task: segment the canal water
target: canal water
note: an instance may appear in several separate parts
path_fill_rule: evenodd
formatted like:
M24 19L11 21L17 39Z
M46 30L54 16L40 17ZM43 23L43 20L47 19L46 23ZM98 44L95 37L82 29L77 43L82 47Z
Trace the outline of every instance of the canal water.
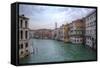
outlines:
M73 61L88 60L96 60L96 52L89 48L84 46L85 45L78 45L69 43L65 43L61 41L52 40L42 39L31 39L29 42L31 47L30 51L31 49L31 54L28 56L20 60L19 59L20 63L24 64L25 63L36 63L51 62L56 62L69 61Z

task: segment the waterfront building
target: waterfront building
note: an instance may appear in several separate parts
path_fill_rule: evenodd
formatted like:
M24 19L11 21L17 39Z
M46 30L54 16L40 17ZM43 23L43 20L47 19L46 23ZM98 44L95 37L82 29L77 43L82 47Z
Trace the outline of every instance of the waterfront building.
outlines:
M31 30L30 28L29 33L29 38L34 38L34 36L35 30Z
M86 39L85 43L85 44L94 49L96 49L96 11L94 11L92 12L85 17L85 29L86 27L85 32L85 36L86 38L85 41Z
M29 22L29 18L28 18L23 15L22 15L20 16L19 17L19 58L22 58L28 55L29 55L30 51L29 50L29 42L28 44L29 38L29 26L28 28L29 25L28 20Z
M54 28L51 32L52 34L52 38L54 41L55 37L55 29Z
M69 33L68 35L69 30L69 26L70 25L66 24L64 26L64 42L69 42Z
M52 39L52 30L48 29L39 29L35 30L34 34L34 38L41 39Z
M60 28L57 28L57 23L55 23L55 29L53 31L52 36L53 34L53 39L57 40L61 40L59 38L61 37L59 36L60 34L59 35Z
M73 43L78 44L82 44L84 41L84 34L85 28L85 24L83 19L77 19L79 20L71 21L73 22L69 24L69 32L70 42Z
M64 29L65 25L63 24L64 25L60 26L59 31L59 40L64 41Z

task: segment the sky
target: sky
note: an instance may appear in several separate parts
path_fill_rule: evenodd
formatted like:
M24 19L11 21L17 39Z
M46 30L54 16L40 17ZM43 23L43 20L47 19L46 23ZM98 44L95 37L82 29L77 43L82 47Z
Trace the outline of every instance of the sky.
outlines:
M45 6L41 5L43 6L39 5L28 5L20 4L19 7L19 15L25 14L24 15L29 18L29 28L34 30L39 29L54 29L55 27L55 23L57 23L57 27L59 28L62 24L70 23L75 20L80 19L86 16L94 10L96 9L90 8L84 8L70 7L66 7L52 6Z

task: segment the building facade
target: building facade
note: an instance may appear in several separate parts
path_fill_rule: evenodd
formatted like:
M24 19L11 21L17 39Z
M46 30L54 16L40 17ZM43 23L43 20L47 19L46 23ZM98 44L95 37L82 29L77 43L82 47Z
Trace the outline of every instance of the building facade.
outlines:
M69 33L68 35L69 30L69 26L70 25L66 24L64 26L64 42L69 42Z
M86 24L85 29L86 27L85 32L85 36L86 37L85 41L86 39L85 44L94 49L96 49L96 11L93 11L93 12L86 16L85 19L85 26Z
M77 20L76 20L69 24L69 32L70 42L72 43L79 44L83 44L84 40L84 35L85 27L85 23L83 19L79 19Z
M29 38L29 31L28 24L29 26L28 21L29 19L23 15L22 15L20 16L19 17L19 58L22 58L28 55L29 55L29 42L28 44Z
M34 34L34 38L41 39L52 39L52 30L48 29L37 29L39 30L35 30Z
M64 36L65 30L64 29L65 25L63 24L64 25L60 26L59 31L59 40L64 41Z
M52 39L56 40L60 40L60 28L57 28L57 23L55 23L55 28L56 29L52 30Z
M35 30L31 30L30 28L29 33L29 38L34 38L34 36Z
M60 28L56 28L58 29L55 29L55 39L57 40L61 40L60 37L61 33L60 32Z

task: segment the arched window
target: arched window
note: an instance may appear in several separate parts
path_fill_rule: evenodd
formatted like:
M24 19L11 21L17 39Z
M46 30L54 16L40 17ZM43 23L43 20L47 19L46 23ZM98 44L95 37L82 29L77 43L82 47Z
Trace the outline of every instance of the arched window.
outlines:
M21 51L21 54L23 54L23 51Z
M27 21L25 21L25 28L27 28Z
M20 44L20 49L24 48L23 47L23 44Z
M25 31L25 37L27 40L28 35L27 37L28 34L28 31Z
M28 43L25 43L25 47L27 48L28 47Z
M20 34L20 38L23 39L23 31L21 29Z

